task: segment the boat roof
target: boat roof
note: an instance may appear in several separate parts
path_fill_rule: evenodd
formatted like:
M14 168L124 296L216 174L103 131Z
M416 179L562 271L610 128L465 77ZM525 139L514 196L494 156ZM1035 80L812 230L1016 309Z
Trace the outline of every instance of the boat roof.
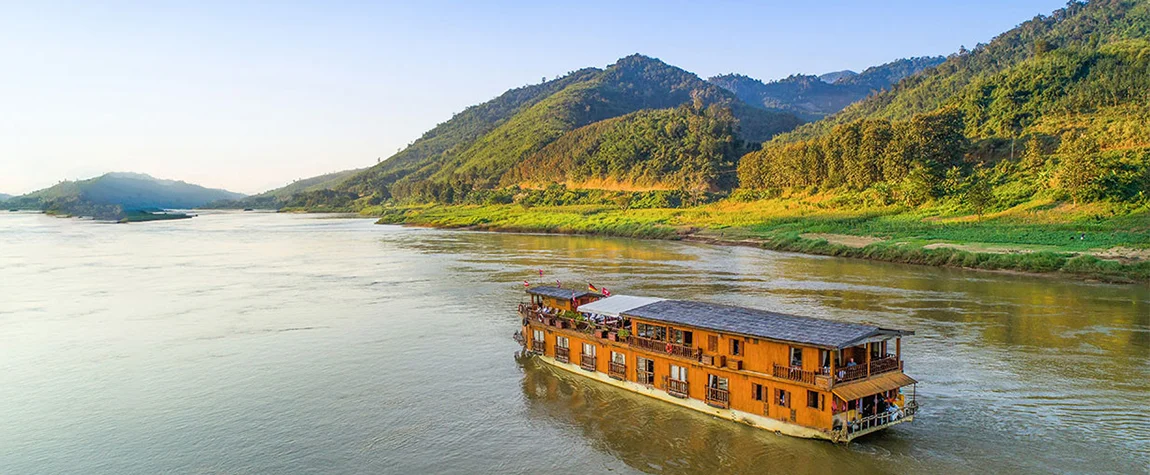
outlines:
M797 343L826 348L840 349L894 336L913 335L912 331L886 329L875 326L791 315L749 308L685 300L662 300L621 312L625 316L673 324L683 325L765 339ZM585 304L580 310L587 309Z
M665 300L661 298L639 296L621 295L613 295L578 307L580 312L597 314L618 317L625 312L649 304Z
M573 289L563 288L556 286L533 286L526 289L529 294L539 295L559 299L570 300L576 298L587 296L595 296L602 297L602 294L584 289Z

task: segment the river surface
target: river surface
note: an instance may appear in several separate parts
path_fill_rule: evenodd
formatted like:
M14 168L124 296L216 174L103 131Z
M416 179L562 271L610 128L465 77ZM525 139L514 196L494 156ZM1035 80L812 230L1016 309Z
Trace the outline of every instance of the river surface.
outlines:
M116 225L19 213L0 213L0 473L494 473L845 473L1094 472L1145 473L1150 457L1150 288L869 262L686 243L582 237L460 232L373 225L370 220L252 213L205 214L190 220ZM568 286L603 285L613 292L697 299L915 330L903 344L906 372L919 380L917 420L845 445L785 437L693 412L564 373L517 355L515 305L523 299L522 280L538 281L537 268Z

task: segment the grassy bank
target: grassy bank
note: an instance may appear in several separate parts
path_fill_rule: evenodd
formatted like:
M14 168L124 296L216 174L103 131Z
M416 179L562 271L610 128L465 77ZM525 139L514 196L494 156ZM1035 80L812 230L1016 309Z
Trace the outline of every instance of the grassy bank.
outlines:
M375 207L364 209L361 213L380 217L380 223L502 231L589 234L658 239L685 239L723 244L751 245L769 249L905 263L1063 275L1112 282L1150 282L1150 209L1145 205L1094 203L1084 205L1050 202L1032 202L982 217L953 213L943 205L912 210L894 206L843 208L826 197L808 196L744 202L726 201L690 208L666 209L624 209L608 205L525 207L519 205Z

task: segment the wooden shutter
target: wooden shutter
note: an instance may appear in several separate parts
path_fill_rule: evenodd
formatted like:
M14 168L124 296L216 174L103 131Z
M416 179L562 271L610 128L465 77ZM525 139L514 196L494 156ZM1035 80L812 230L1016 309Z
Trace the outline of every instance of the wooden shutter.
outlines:
M717 352L718 350L718 336L714 335L708 335L708 351Z

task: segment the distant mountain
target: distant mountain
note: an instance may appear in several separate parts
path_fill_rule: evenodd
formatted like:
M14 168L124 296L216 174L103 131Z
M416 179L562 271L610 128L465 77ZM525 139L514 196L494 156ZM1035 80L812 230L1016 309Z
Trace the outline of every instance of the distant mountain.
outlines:
M148 175L135 173L109 173L92 179L77 181L65 181L48 188L10 199L6 202L6 206L23 209L37 209L52 213L82 216L90 216L102 219L120 219L127 212L147 210L194 208L215 200L240 198L245 195L218 189L211 189L181 181L156 179Z
M518 165L565 135L587 125L644 110L671 109L690 102L699 110L714 105L730 110L740 140L758 142L795 127L801 122L794 114L747 105L730 92L700 79L694 74L642 55L631 55L603 69L586 68L543 84L512 90L491 101L468 109L430 131L406 149L377 165L347 179L332 191L353 193L369 201L385 199L457 200L475 190L488 190L518 185Z
M2 201L7 200L7 199L12 197L13 195L6 194L4 193L0 193L0 201Z
M858 73L850 70L843 70L841 71L831 72L819 75L818 78L823 81L829 83L834 83L839 81L845 78L849 78L858 75Z
M348 178L361 172L366 169L351 169L298 180L282 187L238 199L229 199L212 201L202 206L203 208L216 209L278 209L284 206L294 195L333 189L340 185Z
M940 56L903 59L869 68L860 74L843 74L850 72L829 73L823 76L803 75L793 75L781 80L766 83L744 75L730 74L712 77L708 81L732 92L748 104L770 109L790 111L807 120L817 120L835 113L875 92L888 88L904 78L918 73L942 63L946 59ZM827 82L824 78L838 76L833 83Z

